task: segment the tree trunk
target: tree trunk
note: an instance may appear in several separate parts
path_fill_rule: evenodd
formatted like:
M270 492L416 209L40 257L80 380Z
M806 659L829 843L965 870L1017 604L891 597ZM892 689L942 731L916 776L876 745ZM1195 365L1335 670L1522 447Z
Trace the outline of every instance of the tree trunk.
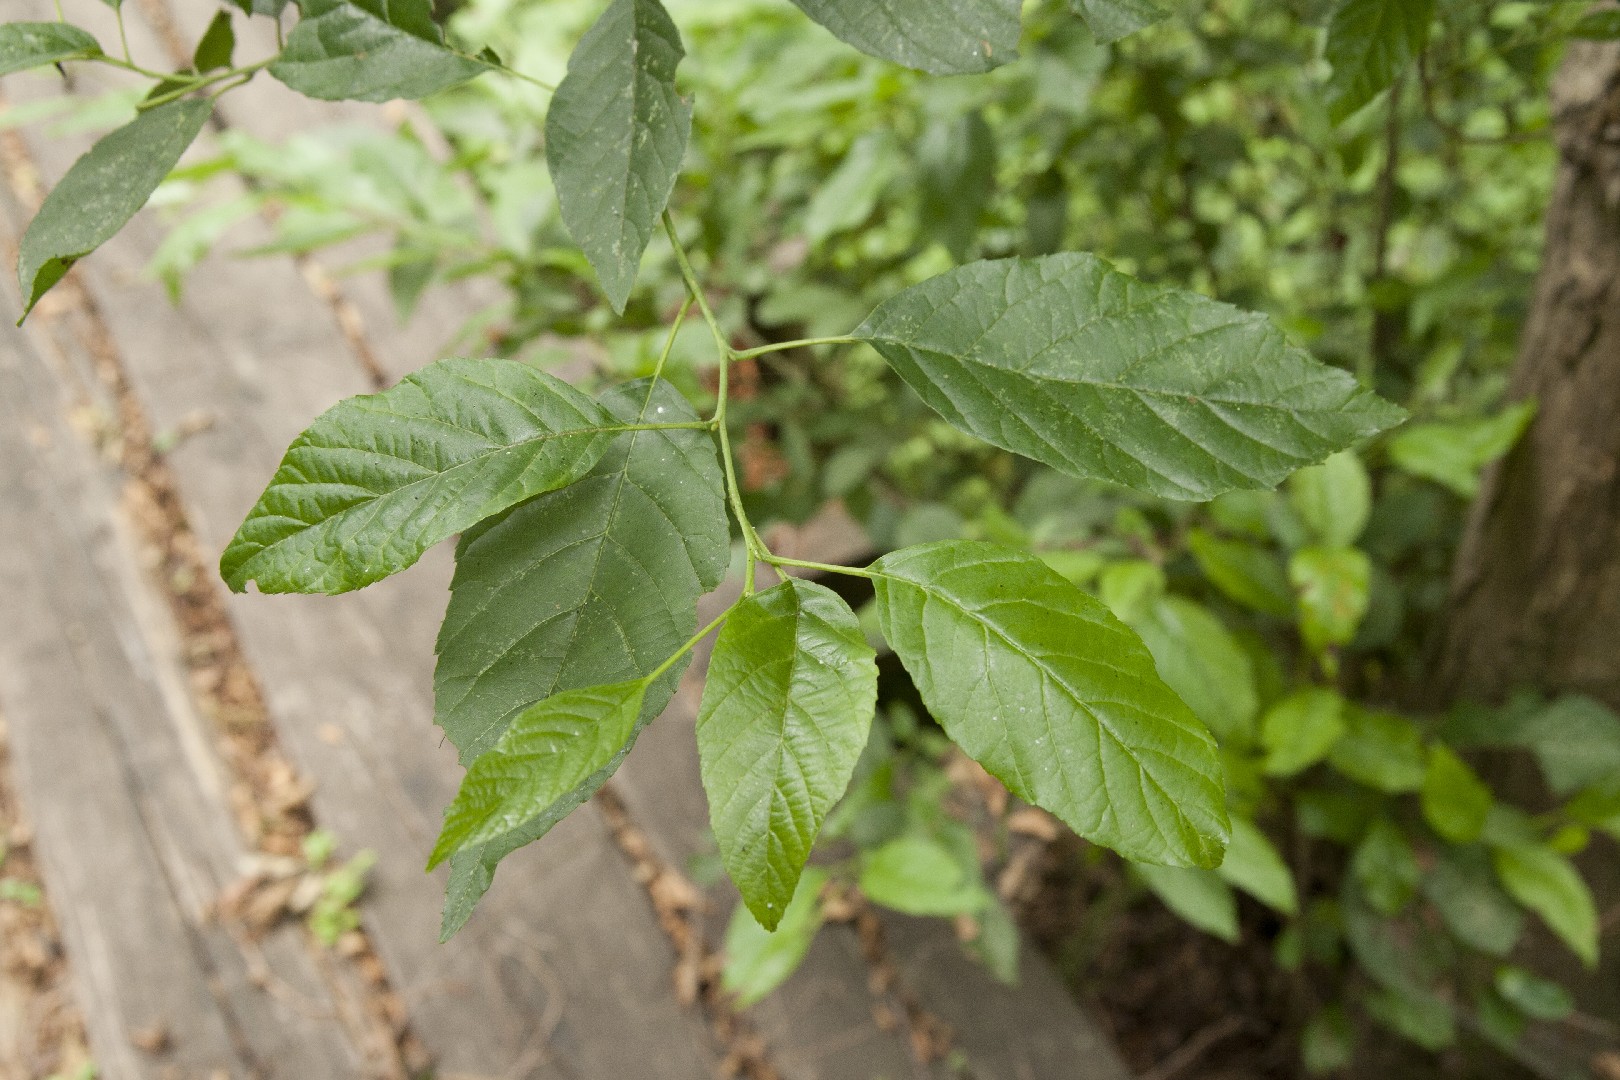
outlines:
M1459 553L1453 583L1452 608L1439 645L1435 699L1497 701L1519 686L1584 692L1620 709L1620 45L1574 42L1554 83L1552 98L1561 163L1547 219L1544 260L1511 384L1510 397L1540 402L1535 423L1513 452L1487 476Z

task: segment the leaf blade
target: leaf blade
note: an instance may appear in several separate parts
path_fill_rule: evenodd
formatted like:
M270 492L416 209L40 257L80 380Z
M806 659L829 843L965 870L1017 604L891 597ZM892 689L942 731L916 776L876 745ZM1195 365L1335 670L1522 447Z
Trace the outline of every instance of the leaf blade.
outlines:
M490 69L485 62L459 54L446 45L442 30L432 21L429 0L301 0L302 17L294 26L279 57L269 67L270 74L292 89L314 99L382 102L396 98L420 98L466 81Z
M130 123L106 135L78 159L44 201L19 244L18 275L24 302L24 317L75 262L114 236L141 208L198 135L213 110L211 101L184 98L142 112Z
M1070 8L1086 22L1096 40L1102 44L1110 44L1158 22L1168 14L1150 0L1070 0Z
M69 24L58 22L17 22L0 24L0 76L63 61L100 55L102 51L96 39L85 31Z
M792 0L796 6L843 41L869 55L937 75L978 73L1015 59L1021 28L1021 5L1015 0Z
M590 261L616 312L624 313L640 261L674 186L690 134L691 111L675 90L675 74L684 52L679 33L659 0L615 0L577 45L546 118L546 153L564 222Z
M984 543L947 541L894 552L873 564L881 628L921 691L924 701L954 740L1016 794L1051 811L1085 837L1139 861L1201 866L1218 863L1228 832L1221 770L1211 735L1159 678L1142 641L1098 603L1029 554ZM1026 689L1005 701L987 682L992 669L1003 686L1016 675Z
M611 419L590 398L547 374L504 360L457 360L433 363L382 393L345 399L324 413L290 446L279 469L221 557L221 575L235 592L254 580L262 592L347 592L412 566L429 547L529 497L573 482L597 462L613 429Z
M1327 89L1330 116L1336 123L1352 116L1394 83L1424 48L1434 15L1434 0L1347 0L1335 10L1328 29L1324 55L1334 68Z
M875 656L849 606L824 586L791 578L744 601L731 613L715 645L697 721L697 740L715 835L727 870L758 922L770 931L783 916L826 815L846 789L869 736L878 688Z
M885 301L853 335L874 346L929 405L955 426L985 441L1080 477L1096 477L1149 493L1177 499L1206 499L1229 489L1272 487L1285 476L1400 420L1403 411L1360 388L1347 373L1322 365L1294 346L1266 319L1188 292L1142 284L1088 254L1068 254L972 263L912 287Z

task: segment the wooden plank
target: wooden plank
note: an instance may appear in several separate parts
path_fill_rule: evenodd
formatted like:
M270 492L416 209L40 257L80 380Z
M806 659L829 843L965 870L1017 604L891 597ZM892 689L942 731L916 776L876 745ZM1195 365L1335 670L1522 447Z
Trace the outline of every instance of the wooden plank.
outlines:
M101 1075L121 1078L208 1075L287 1077L358 1074L362 1063L295 926L248 944L205 916L214 897L234 876L242 854L207 733L189 705L179 673L176 634L135 564L132 544L112 512L117 493L66 418L72 401L53 380L52 370L7 317L0 331L0 504L10 527L0 532L0 594L6 597L8 632L0 637L0 699L9 720L19 790L35 823L36 849L60 922ZM161 1053L142 1053L131 1040L140 1033L165 1036ZM266 972L282 994L267 991Z
M712 1075L717 1066L703 1019L676 1004L670 991L671 951L595 808L584 809L538 847L509 861L472 923L447 947L436 944L440 887L420 870L461 771L431 722L432 641L445 599L450 560L441 550L410 572L352 597L234 597L229 606L248 656L261 676L282 741L301 770L315 781L314 813L349 846L370 848L380 855L364 916L397 990L409 1005L414 1029L439 1060L441 1073L489 1077L688 1078ZM339 398L368 389L326 311L320 310L289 260L213 260L194 275L178 310L140 272L162 232L145 213L118 239L81 264L84 281L119 342L129 376L161 431L200 411L215 423L172 453L192 526L205 548L220 551L296 431ZM32 142L47 175L60 175L78 150L62 141Z

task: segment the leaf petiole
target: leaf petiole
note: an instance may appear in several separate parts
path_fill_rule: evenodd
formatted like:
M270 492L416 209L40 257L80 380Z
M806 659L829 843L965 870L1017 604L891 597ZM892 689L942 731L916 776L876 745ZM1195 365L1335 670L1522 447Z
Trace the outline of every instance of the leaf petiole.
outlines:
M799 560L773 555L767 552L763 557L766 562L775 567L789 567L870 579L886 576L880 573L860 568Z
M826 345L861 344L862 339L846 336L803 339L775 343L732 353L735 360L745 360L768 354Z
M668 670L729 618L741 601L740 597L708 624L702 628L673 654L644 678L643 683L650 687Z

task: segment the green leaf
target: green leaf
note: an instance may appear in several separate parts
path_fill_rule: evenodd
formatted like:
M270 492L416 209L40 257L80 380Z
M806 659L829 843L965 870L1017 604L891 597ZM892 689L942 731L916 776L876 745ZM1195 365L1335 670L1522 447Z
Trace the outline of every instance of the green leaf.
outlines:
M843 41L872 56L936 75L984 72L1016 58L1021 28L1021 4L1016 0L793 0L796 6Z
M1563 1020L1574 1011L1574 1002L1569 992L1559 984L1539 977L1520 967L1508 965L1498 969L1493 980L1498 993L1527 1016L1537 1020L1552 1022Z
M1454 844L1470 843L1481 837L1493 800L1490 790L1464 761L1444 745L1436 744L1430 750L1428 766L1421 790L1421 804L1425 818L1438 835Z
M1231 821L1232 831L1225 858L1216 871L1221 878L1283 914L1293 915L1298 913L1298 897L1292 874L1273 844L1257 826L1245 818L1234 816Z
M724 989L736 995L738 1005L745 1008L759 1001L793 974L801 964L824 920L818 894L828 879L827 871L809 866L801 876L794 894L774 932L764 928L755 920L746 905L738 905L730 921L724 941L725 964L721 979Z
M1421 877L1421 871L1411 844L1398 828L1386 820L1377 820L1353 853L1350 866L1352 875L1369 904L1377 911L1387 916L1397 915L1415 896Z
M1424 894L1435 907L1449 930L1466 945L1492 956L1505 956L1512 951L1523 929L1525 914L1502 889L1493 874L1489 859L1479 846L1442 848L1438 862L1422 876L1421 886Z
M1322 365L1290 344L1269 320L1190 292L1146 285L1085 254L972 263L908 289L881 304L854 335L874 345L926 402L955 426L988 442L1081 477L1097 477L1146 492L1178 499L1207 499L1228 489L1271 487L1291 472L1399 421L1403 412L1359 387L1347 373Z
M85 31L66 23L58 22L19 22L0 25L0 77L19 71L69 60L101 55L102 51L95 38Z
M577 46L551 104L545 127L546 154L564 221L590 261L614 309L622 314L631 291L639 262L672 191L682 163L691 127L690 107L677 94L674 75L684 52L678 31L658 0L614 0Z
M1304 469L1288 479L1289 498L1294 510L1323 546L1332 548L1349 547L1359 538L1367 523L1371 509L1371 483L1365 467L1353 452L1347 451L1330 456L1320 465Z
M1263 771L1272 776L1293 776L1327 757L1347 729L1343 716L1343 701L1337 693L1323 688L1308 688L1294 693L1278 702L1267 711L1260 724L1260 742L1266 753Z
M1383 987L1364 998L1364 1006L1372 1017L1389 1030L1431 1051L1438 1051L1452 1045L1456 1039L1456 1024L1452 1008L1446 1000L1426 988Z
M430 870L458 850L494 840L533 819L606 765L632 737L646 687L641 679L609 686L567 691L538 703L518 715L494 748L473 763L445 816L445 824L427 865Z
M1333 767L1345 776L1385 793L1396 794L1417 791L1422 787L1428 768L1428 758L1420 733L1410 721L1390 713L1370 712L1359 709L1345 709L1345 715L1348 731L1334 744L1329 760Z
M454 52L446 45L442 29L432 20L430 0L301 0L302 18L294 26L279 57L268 67L271 74L289 87L312 98L327 100L385 101L396 98L421 98L471 79L489 69L487 62Z
M1069 0L1071 10L1085 20L1098 43L1108 44L1121 39L1164 19L1167 14L1152 0Z
M947 848L935 840L919 836L902 836L863 856L858 883L863 893L873 902L909 914L924 916L946 916L973 912L983 907L988 899L985 892Z
M1570 32L1569 37L1578 39L1608 41L1620 39L1620 11L1608 10L1599 10L1586 13Z
M1342 1007L1330 1006L1314 1015L1305 1028L1302 1039L1302 1063L1308 1074L1319 1075L1337 1071L1350 1065L1354 1058L1356 1036L1354 1028Z
M981 542L945 542L892 552L872 566L882 631L913 678L926 704L954 741L1017 795L1054 813L1079 834L1137 861L1210 866L1219 863L1228 833L1221 769L1210 733L1158 677L1150 654L1139 638L1102 606L1028 553Z
M1521 741L1532 748L1549 787L1558 795L1567 796L1585 787L1613 783L1620 774L1620 717L1601 703L1589 697L1571 694L1562 696L1530 717L1524 724L1519 736Z
M1294 597L1283 565L1273 553L1247 541L1223 539L1201 529L1192 529L1188 535L1189 548L1206 578L1226 596L1257 611L1280 618L1290 618L1294 613Z
M65 275L71 265L111 238L139 211L199 133L212 111L211 100L177 100L141 113L133 121L103 137L75 163L46 198L19 245L18 271L25 317L42 296Z
M1493 852L1494 865L1503 886L1514 899L1541 918L1546 924L1590 968L1596 966L1598 955L1598 923L1595 905L1591 892L1570 860L1544 846L1526 844L1500 847Z
M289 4L290 0L229 0L227 1L249 16L261 15L278 18Z
M292 443L279 469L221 557L221 574L235 592L256 580L261 591L339 593L362 587L411 566L429 547L532 496L573 483L596 463L617 427L598 405L567 384L526 366L502 360L455 359L433 363L382 393L346 399L329 409Z
M925 129L917 145L918 183L920 199L919 217L924 233L942 243L956 260L966 259L978 234L980 221L996 191L997 141L993 131L981 112L976 110L948 121L936 120Z
M697 721L697 740L715 837L727 870L756 919L768 930L776 928L829 810L845 792L870 733L878 687L874 651L867 643L854 614L838 595L818 584L791 579L741 602L726 621L712 655Z
M1435 8L1434 0L1344 0L1332 17L1326 39L1325 56L1334 69L1326 90L1330 115L1337 122L1348 118L1372 101L1404 73L1427 43Z
M1310 648L1319 653L1332 646L1349 644L1368 609L1371 568L1369 558L1356 548L1303 548L1294 554L1289 563L1289 578L1296 591L1303 637Z
M231 67L236 41L230 13L224 9L216 13L194 50L193 67L196 72L203 73Z
M697 628L697 598L717 586L729 565L730 547L722 476L711 435L698 430L636 431L616 438L591 473L567 488L540 496L462 536L449 607L439 638L435 680L436 720L468 763L493 745L519 710L557 692L645 676L675 652ZM443 934L459 928L490 883L499 860L543 835L598 789L619 764L619 757L519 830L453 858ZM611 416L624 421L686 422L696 418L690 406L669 383L640 381L611 389L601 400ZM637 731L664 710L687 665L683 660L647 690Z
M1236 943L1240 936L1236 898L1230 887L1216 873L1202 868L1146 865L1139 865L1134 868L1154 894L1175 914L1194 927L1229 943Z
M1535 401L1524 401L1508 408L1494 417L1476 420L1414 424L1390 439L1388 449L1391 460L1406 473L1442 484L1466 500L1478 495L1481 470L1510 451L1527 428L1536 413Z
M1153 608L1165 594L1167 579L1163 569L1148 560L1125 560L1108 565L1101 573L1098 582L1098 594L1105 605L1122 621L1130 624L1147 618Z
M1216 616L1196 603L1180 597L1166 596L1155 602L1143 619L1129 623L1152 653L1159 675L1223 744L1246 745L1253 741L1259 704L1252 663L1246 653Z

